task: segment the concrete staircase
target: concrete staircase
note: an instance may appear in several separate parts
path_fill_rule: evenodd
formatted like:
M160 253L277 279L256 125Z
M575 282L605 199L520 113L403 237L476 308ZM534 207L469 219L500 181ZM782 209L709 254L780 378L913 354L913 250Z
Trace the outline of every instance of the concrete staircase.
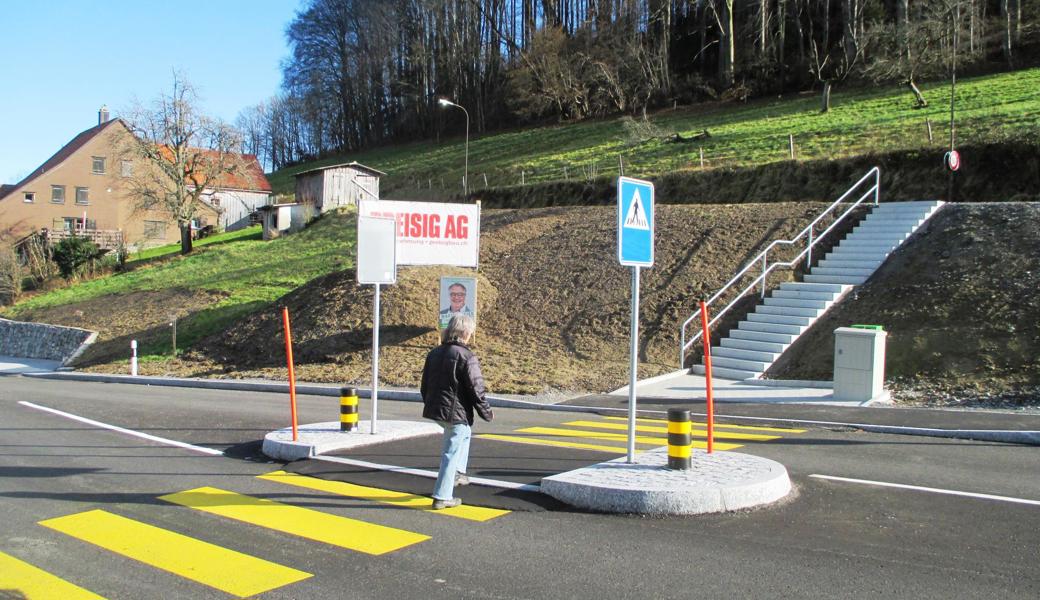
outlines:
M712 369L714 377L738 380L757 378L771 366L787 348L825 312L855 286L864 283L895 249L943 205L941 201L891 203L879 205L859 224L799 282L785 282L760 304L721 341L721 346L712 348ZM705 374L705 366L701 364L692 366L693 373Z

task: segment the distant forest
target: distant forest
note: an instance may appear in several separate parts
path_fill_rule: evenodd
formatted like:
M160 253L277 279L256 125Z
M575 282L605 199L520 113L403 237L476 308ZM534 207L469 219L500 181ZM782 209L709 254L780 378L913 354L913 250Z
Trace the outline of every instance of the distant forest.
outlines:
M821 94L821 110L826 110L832 85L899 82L923 105L928 100L917 91L917 80L949 76L955 63L959 74L1027 66L1035 60L1040 44L1040 0L309 0L285 30L292 54L283 62L283 87L275 97L242 111L236 123L245 136L245 149L274 170L302 161L388 143L462 132L466 122L461 110L437 104L442 97L466 108L472 133L551 120L565 121L621 114L644 115L647 109L716 100L743 100L751 97L815 90Z

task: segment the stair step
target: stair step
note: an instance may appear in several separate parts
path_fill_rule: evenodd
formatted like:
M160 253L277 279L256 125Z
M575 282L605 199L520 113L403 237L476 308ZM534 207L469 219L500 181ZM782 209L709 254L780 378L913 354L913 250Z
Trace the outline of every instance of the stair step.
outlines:
M712 358L713 367L716 366L724 368L741 370L762 373L768 368L772 362L746 360L717 356L713 353Z
M776 352L766 352L728 347L717 347L712 350L712 357L713 361L719 358L727 358L750 361L760 362L770 364L775 361L780 354Z
M886 241L901 242L906 240L912 233L906 230L885 230L867 229L865 230L855 229L845 238L848 240L854 240L861 241L865 240L878 241Z
M777 289L772 294L772 299L800 299L810 301L819 301L829 303L834 301L838 297L838 292L823 292L803 291L787 289Z
M830 267L822 267L818 266L813 268L811 271L812 274L817 275L850 276L856 277L861 276L868 277L877 269L869 268Z
M813 269L813 271L818 268L843 268L866 269L870 269L874 270L882 264L883 260L856 260L854 257L850 256L846 258L835 258L825 259L819 262Z
M860 285L868 279L864 276L857 277L849 276L814 275L812 274L808 274L804 276L805 281L816 283L829 283L849 285Z
M823 312L823 308L809 307L785 306L768 303L772 299L767 299L766 303L758 305L755 309L755 313L764 315L787 316L813 319L817 317Z
M791 343L797 338L797 334L793 334L780 332L770 332L741 329L734 329L730 331L728 338L724 338L724 341L728 339L773 343L787 345Z
M764 306L770 306L805 309L814 309L818 312L826 309L831 303L830 299L811 299L793 298L777 297L775 292L774 295L764 300Z
M890 226L900 226L907 225L914 228L924 222L924 218L920 214L892 215L870 214L860 224L882 224Z
M847 260L874 260L883 262L891 252L887 250L865 250L847 249L843 250L837 249L835 251L827 253L824 257L824 260L832 259Z
M874 240L857 240L845 239L840 242L837 248L846 250L861 249L893 249L900 244L894 241Z
M756 312L752 312L747 315L748 321L760 323L766 323L784 325L804 326L806 327L811 324L815 317L805 316L792 316L775 314L758 312L756 307Z
M786 291L800 291L818 293L834 293L841 294L846 288L839 284L816 283L808 282L785 282L781 284L780 289Z
M761 374L760 372L748 371L736 369L721 368L713 364L712 369L712 375L716 378L734 380L738 381L757 378ZM703 365L693 365L692 370L695 374L703 375L707 372Z
M775 343L745 339L736 338L731 336L731 337L722 338L720 343L722 348L732 348L744 350L751 350L756 352L777 353L781 353L787 348L789 344L783 343Z
M798 335L808 327L804 326L785 324L780 324L750 320L739 322L738 328L747 331L753 331L766 333L789 334L794 336Z

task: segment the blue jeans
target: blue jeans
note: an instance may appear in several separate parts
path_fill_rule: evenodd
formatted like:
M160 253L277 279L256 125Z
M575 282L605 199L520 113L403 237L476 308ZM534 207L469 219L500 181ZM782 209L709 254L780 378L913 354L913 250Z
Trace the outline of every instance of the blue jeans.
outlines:
M448 500L453 498L454 481L456 473L465 473L468 466L468 459L472 429L468 424L453 424L437 421L444 428L443 445L438 477L434 486L433 499Z

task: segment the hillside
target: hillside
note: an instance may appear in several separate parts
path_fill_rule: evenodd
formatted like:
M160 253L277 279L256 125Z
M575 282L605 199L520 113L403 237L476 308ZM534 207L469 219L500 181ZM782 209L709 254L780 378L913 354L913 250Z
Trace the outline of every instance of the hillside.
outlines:
M658 178L666 174L678 177L738 169L757 169L790 161L789 136L793 136L798 162L841 160L867 155L924 155L936 166L950 142L950 81L921 82L921 87L931 105L918 109L905 86L835 87L831 111L821 114L817 94L800 94L742 102L709 102L651 113L647 121L625 117L593 120L485 134L472 131L469 141L470 192L477 198L507 188L511 196L537 194L541 201L523 206L546 206L546 191L530 191L537 184L567 184L568 190L609 186L623 164L627 176ZM357 161L387 173L380 183L383 197L401 199L443 199L462 196L463 165L466 157L465 138L457 137L369 149L285 168L269 176L277 195L292 196L294 173L326 164ZM958 78L956 98L956 137L958 146L986 147L1015 141L1029 143L1035 156L1040 108L1040 67L982 76ZM728 202L744 202L743 185L730 187L731 179L715 177L711 189ZM965 155L965 169L974 171L985 154ZM796 197L792 199L833 199L833 195ZM846 178L834 178L844 191ZM1010 196L994 197L989 200L1008 200ZM673 142L676 133L685 141ZM502 208L521 204L495 204ZM697 138L707 130L709 137Z
M950 204L849 299L833 310L779 362L769 376L799 379L830 379L833 328L857 322L881 323L889 331L888 376L907 402L919 401L914 391L929 390L929 399L957 403L991 394L1013 404L1040 404L1040 302L1032 291L1040 288L1040 203ZM614 210L606 207L485 210L479 288L477 349L484 362L490 386L496 393L598 392L626 384L629 273L617 265L613 246ZM298 376L301 380L369 384L372 287L357 287L352 268L319 277L223 331L202 340L192 351L176 360L152 360L141 365L145 373L211 377L286 377L278 305L291 308ZM657 264L644 272L640 375L646 377L676 369L677 327L697 300L725 281L765 241L797 232L822 206L814 203L781 203L765 205L659 206ZM398 284L383 291L381 373L385 385L416 386L423 354L435 343L436 284L441 268L402 268ZM31 315L40 320L106 328L106 315L98 302L50 308ZM115 357L96 355L85 365L88 370L125 372L125 361L109 362ZM143 293L115 298L139 306L151 297ZM351 228L349 217L322 226ZM1003 265L1008 271L985 267Z

